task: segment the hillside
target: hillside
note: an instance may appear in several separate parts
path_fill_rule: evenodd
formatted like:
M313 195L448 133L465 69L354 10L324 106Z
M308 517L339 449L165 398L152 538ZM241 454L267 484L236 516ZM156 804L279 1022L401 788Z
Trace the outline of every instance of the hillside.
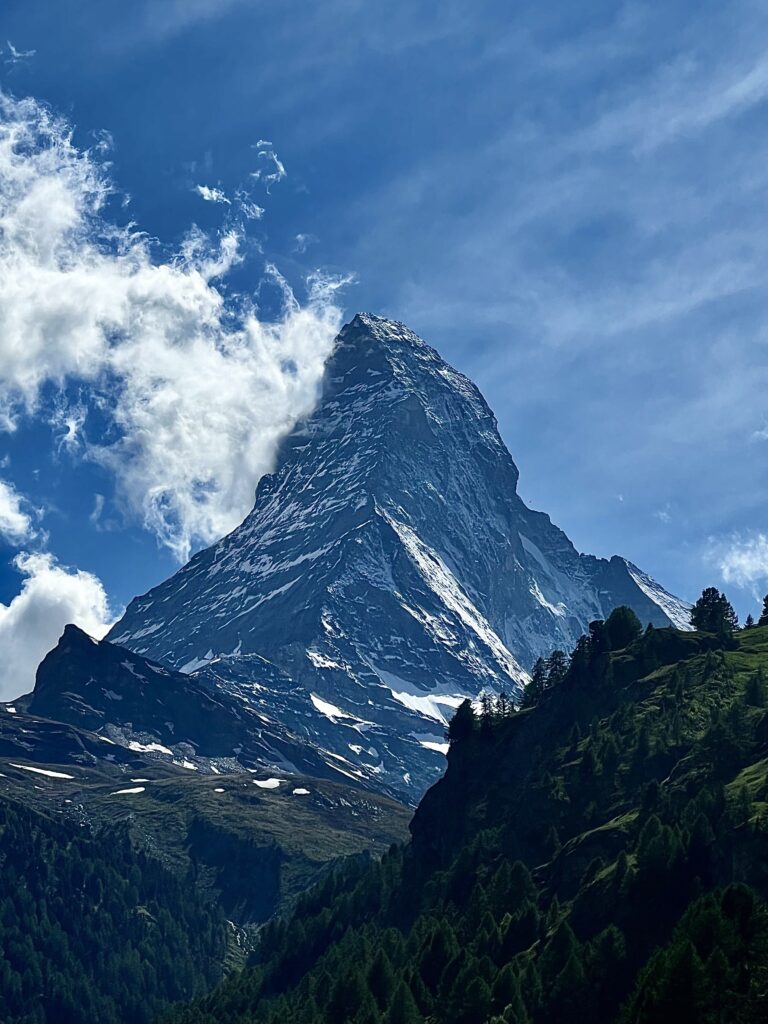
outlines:
M410 811L386 797L339 782L277 771L205 771L178 763L138 742L138 750L77 726L31 715L19 705L0 705L0 1020L5 1024L147 1024L171 1003L209 989L227 970L242 965L259 927L345 858L379 854L406 835ZM95 703L72 701L71 717L92 715Z
M412 839L376 864L339 872L300 901L294 918L267 929L253 966L173 1017L175 1024L419 1024L483 1024L487 1021L649 1024L660 1021L747 1023L763 1019L768 982L768 720L765 675L768 664L768 628L750 628L729 637L652 628L634 639L598 625L576 646L567 672L524 711L489 706L479 719L465 708L454 721L447 773L423 798L411 827Z
M148 1024L167 1002L194 995L220 978L231 933L221 912L184 876L177 875L158 860L136 852L122 826L94 835L75 821L51 817L2 796L0 806L0 1021L12 1024Z
M9 736L0 728L0 799L32 808L51 820L74 826L95 837L119 828L136 851L152 857L181 878L193 878L196 888L240 927L257 926L290 903L339 859L368 852L377 856L408 833L409 810L386 797L335 782L308 777L243 772L204 775L145 757L125 765L102 761L84 765L35 760L17 746L15 757L3 748ZM26 729L37 741L40 730L37 721L20 713L13 717L18 732ZM81 741L89 735L71 730L72 741ZM54 723L44 723L48 728L67 728ZM0 884L5 880L0 867Z

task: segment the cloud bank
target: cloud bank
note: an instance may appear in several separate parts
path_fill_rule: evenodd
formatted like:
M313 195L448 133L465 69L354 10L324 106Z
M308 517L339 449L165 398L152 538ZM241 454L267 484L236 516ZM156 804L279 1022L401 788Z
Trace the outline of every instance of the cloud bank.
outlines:
M12 431L22 416L39 413L46 385L82 381L80 401L109 419L109 430L84 446L85 454L113 471L121 503L183 561L194 543L210 543L237 525L251 507L255 483L270 468L279 438L314 405L325 361L342 320L336 292L344 282L317 274L307 281L302 304L272 266L265 270L282 299L279 315L262 320L253 301L225 297L220 281L241 261L242 237L233 227L214 240L193 228L176 254L159 260L150 241L134 227L113 224L106 213L113 190L98 150L84 151L75 147L70 126L33 99L19 100L0 92L0 427ZM266 143L261 180L269 186L285 172ZM22 525L11 499L6 522L23 537ZM88 429L79 412L76 433Z
M67 623L75 622L91 636L101 639L111 624L111 616L106 593L100 581L90 573L61 567L50 554L36 554L20 553L13 562L25 578L20 592L8 605L0 604L0 648L3 654L0 664L0 700L11 700L32 689L38 664L49 650L53 648Z

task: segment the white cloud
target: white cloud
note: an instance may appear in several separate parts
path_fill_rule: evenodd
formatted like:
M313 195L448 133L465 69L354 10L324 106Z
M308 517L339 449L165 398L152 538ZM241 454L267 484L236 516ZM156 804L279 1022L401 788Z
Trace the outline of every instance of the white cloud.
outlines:
M260 139L255 145L257 156L262 166L250 174L253 178L263 183L266 187L268 193L272 185L282 181L287 175L284 165L277 155L271 142L267 140Z
M231 201L220 188L197 184L194 189L200 196L205 201L214 203L231 205Z
M97 403L118 431L118 440L87 447L88 456L113 470L122 502L183 561L194 542L210 543L237 525L251 507L256 481L270 469L279 438L314 405L325 361L342 320L335 294L342 281L315 276L307 282L307 299L303 306L272 267L266 271L282 298L278 319L263 321L252 304L225 298L215 283L240 261L240 236L232 229L216 242L193 230L174 259L157 262L148 239L133 228L110 225L103 212L112 188L95 156L74 147L68 126L31 98L19 101L0 93L0 425L12 430L19 416L37 411L45 382L82 381L81 399ZM79 419L66 434L81 433ZM282 166L262 179L269 184Z
M60 454L64 450L71 452L76 451L83 439L82 434L87 417L88 411L87 405L82 401L68 401L63 395L55 401L49 420L50 424L57 436L57 449Z
M9 57L5 59L5 64L15 64L33 58L36 54L36 50L32 49L24 51L17 49L9 39L7 42L7 50Z
M263 216L265 212L264 208L254 202L249 193L243 189L238 189L235 193L236 206L239 212L248 220L260 220Z
M719 555L719 567L724 580L742 587L746 587L768 579L768 536L762 533L758 533L748 538L735 538Z
M768 60L763 53L751 61L743 58L723 62L714 69L709 59L695 60L688 54L662 69L645 93L616 108L598 121L586 135L597 146L632 143L641 150L651 150L676 140L681 136L701 131L718 122L764 102L768 94Z
M318 241L317 237L313 234L309 233L298 233L295 237L295 242L294 251L304 255L310 246Z
M100 523L104 508L105 500L104 495L97 492L94 496L94 506L88 518L92 525L96 528L100 528Z
M0 479L0 534L4 539L13 544L22 544L33 538L35 534L32 518L25 508L26 504L25 500L10 483Z
M101 638L112 623L106 592L98 578L89 573L60 566L50 554L34 554L20 553L15 560L15 565L25 577L20 593L7 605L0 604L0 648L3 654L0 664L0 700L11 700L32 689L38 664L49 650L55 646L66 624L74 622L92 637Z

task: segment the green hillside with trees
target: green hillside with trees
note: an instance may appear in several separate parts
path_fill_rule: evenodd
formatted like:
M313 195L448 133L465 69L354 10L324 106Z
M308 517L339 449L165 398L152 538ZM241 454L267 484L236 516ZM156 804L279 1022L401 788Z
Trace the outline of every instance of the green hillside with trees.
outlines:
M696 632L642 628L632 612L618 608L606 622L594 622L568 658L559 651L537 667L520 711L504 698L485 701L480 715L464 704L451 723L447 773L423 798L412 824L410 844L393 848L380 862L342 867L300 900L291 918L268 925L252 965L169 1019L175 1024L547 1024L567 1022L746 1024L765 1020L768 1003L768 673L768 624L738 630L730 605L716 590L707 590L692 611Z
M123 825L95 835L68 820L56 820L11 800L0 800L0 1020L5 1024L146 1024L173 1001L189 998L214 984L220 977L227 941L227 925L221 913L210 901L203 899L195 885L134 848Z
M115 792L115 775L94 767L55 779L39 774L40 784L31 781L27 770L2 762L0 804L0 1024L147 1024L176 1002L209 990L227 970L243 965L261 923L290 906L295 897L317 881L338 861L384 849L407 834L408 809L386 798L334 782L296 777L294 782L267 791L256 786L251 775L156 776L144 786ZM298 781L310 787L303 796L292 795Z

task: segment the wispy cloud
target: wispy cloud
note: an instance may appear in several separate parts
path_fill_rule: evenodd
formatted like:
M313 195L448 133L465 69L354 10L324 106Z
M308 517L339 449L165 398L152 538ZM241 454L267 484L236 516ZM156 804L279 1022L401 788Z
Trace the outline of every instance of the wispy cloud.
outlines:
M488 30L486 13L473 20L475 45L451 53L457 80L472 84L462 91L428 65L423 72L450 90L443 103L434 92L409 104L410 141L386 162L374 186L355 190L339 213L345 238L359 239L351 258L376 300L440 344L487 390L535 502L553 513L585 550L622 551L663 574L675 565L700 590L712 568L704 555L709 534L760 526L768 493L755 444L765 415L768 296L768 240L764 213L768 196L768 14L748 0L728 12L712 7L691 20L680 6L619 5L594 17L563 17L564 5L521 9L513 24ZM618 490L626 497L627 518L611 524L602 512ZM676 495L672 523L659 516L671 492ZM471 132L449 132L447 124L471 126Z
M8 543L15 545L25 544L35 537L33 514L30 503L20 494L10 482L0 479L0 535Z
M15 64L32 59L36 54L36 49L22 50L19 49L8 39L6 51L8 55L4 60L4 64Z
M72 453L78 450L84 442L83 431L88 413L88 408L86 402L82 400L70 400L62 393L54 402L48 420L57 439L56 444L58 453L67 452Z
M259 220L263 218L265 212L264 208L254 201L249 192L245 189L238 189L235 193L235 200L237 209L243 216L247 220Z
M139 8L138 15L131 18L127 31L122 41L123 46L129 43L146 45L150 43L158 44L191 28L198 24L216 20L225 16L231 11L244 4L246 0L153 0Z
M7 429L38 408L45 384L80 381L80 394L111 419L112 439L86 446L87 456L113 471L123 503L182 560L195 542L211 542L235 526L250 508L256 482L270 467L279 438L314 405L325 359L342 320L336 296L342 281L317 274L309 279L303 305L273 268L264 271L280 300L281 313L273 320L262 320L250 302L226 297L216 283L241 261L241 234L232 227L215 240L193 230L172 260L156 262L149 239L132 229L105 222L102 211L112 186L94 155L74 147L69 126L32 100L19 101L0 94L0 377L0 410ZM65 444L80 434L85 417L79 414L62 419Z
M722 577L726 582L742 587L752 587L759 582L768 583L768 537L763 533L757 533L748 537L735 537L719 551L718 563Z
M294 251L300 254L304 254L311 245L317 243L318 239L314 234L308 233L298 233L295 237Z
M221 204L231 205L231 201L227 196L223 190L217 187L211 187L204 185L196 184L194 190L204 201Z
M268 193L272 186L285 179L287 175L284 165L277 155L271 142L260 138L254 147L257 151L257 158L261 166L251 173L251 177L265 185Z
M751 59L747 56L730 59L730 54L713 65L712 59L696 58L687 53L661 69L641 96L634 95L598 119L579 140L582 145L601 147L627 145L645 154L687 135L703 131L718 122L739 114L765 101L768 97L768 56L761 52Z

